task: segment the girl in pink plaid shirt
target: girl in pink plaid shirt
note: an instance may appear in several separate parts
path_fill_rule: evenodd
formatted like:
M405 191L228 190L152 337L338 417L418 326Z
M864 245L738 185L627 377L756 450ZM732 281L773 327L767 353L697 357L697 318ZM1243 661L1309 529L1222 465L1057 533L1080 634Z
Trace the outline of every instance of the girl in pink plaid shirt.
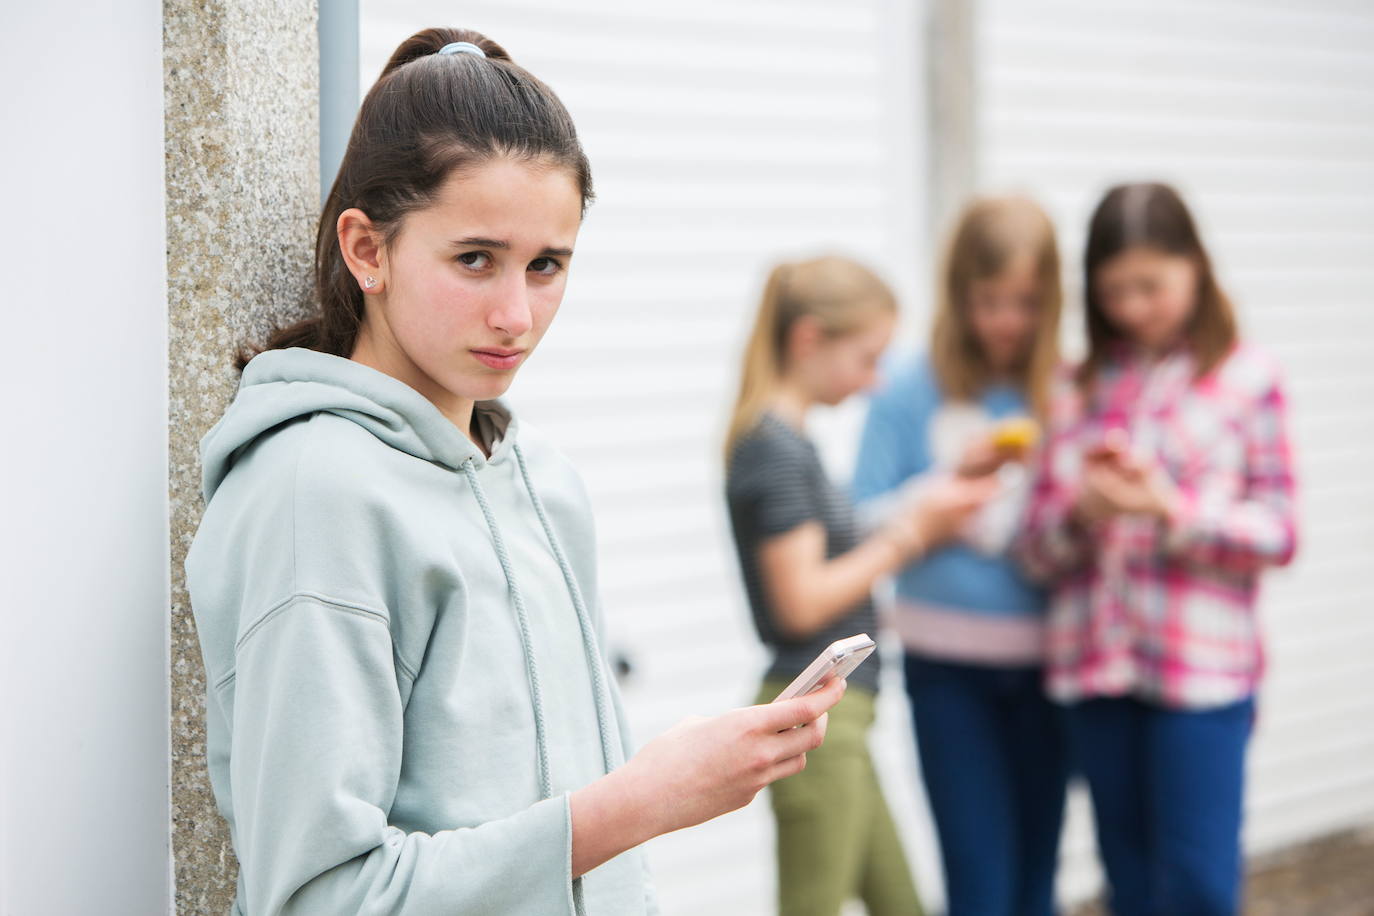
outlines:
M1272 361L1238 340L1234 311L1218 285L1188 209L1173 189L1155 183L1112 188L1092 216L1084 262L1089 356L1053 399L1049 433L1019 552L1026 569L1053 587L1048 628L1047 690L1067 707L1071 745L1092 792L1100 847L1117 915L1234 913L1238 909L1243 765L1264 658L1255 615L1260 571L1290 561L1295 549L1294 486L1281 380Z

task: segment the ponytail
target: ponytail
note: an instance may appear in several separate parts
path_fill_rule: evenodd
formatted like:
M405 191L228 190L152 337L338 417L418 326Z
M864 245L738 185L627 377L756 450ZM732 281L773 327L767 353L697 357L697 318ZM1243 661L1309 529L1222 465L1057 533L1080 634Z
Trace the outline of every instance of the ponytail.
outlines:
M787 338L794 323L802 317L814 317L828 336L841 336L859 329L876 314L895 314L897 302L889 287L867 267L845 257L824 256L794 263L780 263L772 269L766 281L751 334L744 351L738 392L730 418L724 445L724 456L727 464L739 440L753 428L776 395L786 371Z
M730 419L724 448L727 463L737 442L757 421L777 390L782 375L782 351L787 328L784 324L782 302L785 277L791 265L783 263L774 267L769 273L752 330L745 348L738 392Z

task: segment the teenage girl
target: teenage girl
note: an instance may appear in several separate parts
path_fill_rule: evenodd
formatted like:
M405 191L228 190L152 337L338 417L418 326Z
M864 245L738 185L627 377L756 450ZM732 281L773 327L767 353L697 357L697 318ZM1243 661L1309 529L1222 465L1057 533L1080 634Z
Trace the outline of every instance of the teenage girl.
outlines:
M876 580L898 568L959 526L989 491L984 481L950 481L918 508L895 513L873 536L859 537L849 500L828 480L804 426L811 406L837 404L874 383L877 361L891 339L897 303L886 285L864 266L837 256L777 265L769 277L743 361L742 380L725 447L728 506L741 569L758 634L774 655L757 700L771 700L832 641L877 628L869 593ZM831 711L826 746L810 755L806 771L772 787L770 794L777 827L779 911L786 916L835 916L849 898L861 898L871 916L919 913L914 884L867 749L866 736L874 717L879 662L873 656L851 676L847 697Z
M1036 203L1018 197L998 197L973 202L957 221L942 269L929 353L897 366L872 402L856 469L855 494L868 515L923 499L934 481L963 476L995 475L999 493L968 526L925 555L905 564L897 576L894 620L905 647L905 670L923 778L940 843L949 916L1046 916L1053 911L1054 878L1066 780L1066 756L1060 720L1042 690L1045 594L1023 576L1007 551L1029 495L1028 432L1042 414L1057 361L1060 267L1053 225Z
M1244 759L1263 662L1255 611L1261 570L1289 562L1295 551L1294 487L1282 382L1272 361L1240 341L1231 303L1218 285L1191 215L1176 191L1162 184L1133 184L1108 191L1092 216L1084 261L1088 354L1074 380L1058 393L1023 546L1027 567L1052 585L1048 689L1064 705L1076 762L1089 784L1115 914L1232 914L1238 906Z
M207 508L186 565L207 676L208 765L219 809L228 820L240 868L235 913L643 914L657 911L636 845L739 807L770 782L798 771L825 735L825 712L844 692L838 679L811 697L684 722L631 757L621 708L602 648L591 514L579 478L554 447L497 400L532 353L557 312L591 185L588 165L567 112L552 92L488 39L470 30L429 29L403 42L364 101L318 228L315 315L279 333L245 366L238 397L201 445Z

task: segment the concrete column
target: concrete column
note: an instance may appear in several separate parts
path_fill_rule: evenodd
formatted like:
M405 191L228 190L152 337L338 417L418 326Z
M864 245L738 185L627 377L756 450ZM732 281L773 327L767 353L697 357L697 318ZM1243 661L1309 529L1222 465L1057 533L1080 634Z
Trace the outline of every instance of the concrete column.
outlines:
M930 149L929 164L929 192L932 238L942 240L951 221L977 186L977 99L975 41L975 25L978 9L978 0L930 0L928 10L929 112Z
M171 524L171 626L170 630L172 839L176 913L224 914L232 902L237 871L225 823L215 809L205 762L205 676L183 573L184 558L202 513L198 443L232 397L238 381L230 361L236 345L261 338L273 324L297 317L307 298L319 201L317 0L163 0L166 217L169 342L169 476Z

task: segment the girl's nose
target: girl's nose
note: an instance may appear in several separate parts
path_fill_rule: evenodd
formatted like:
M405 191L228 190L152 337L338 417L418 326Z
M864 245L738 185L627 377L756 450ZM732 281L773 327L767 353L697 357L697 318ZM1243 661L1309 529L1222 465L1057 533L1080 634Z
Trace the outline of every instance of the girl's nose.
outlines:
M489 327L508 337L517 338L527 333L532 327L532 316L529 299L529 292L523 270L511 282L503 283L494 291L496 298L489 311L487 320Z

